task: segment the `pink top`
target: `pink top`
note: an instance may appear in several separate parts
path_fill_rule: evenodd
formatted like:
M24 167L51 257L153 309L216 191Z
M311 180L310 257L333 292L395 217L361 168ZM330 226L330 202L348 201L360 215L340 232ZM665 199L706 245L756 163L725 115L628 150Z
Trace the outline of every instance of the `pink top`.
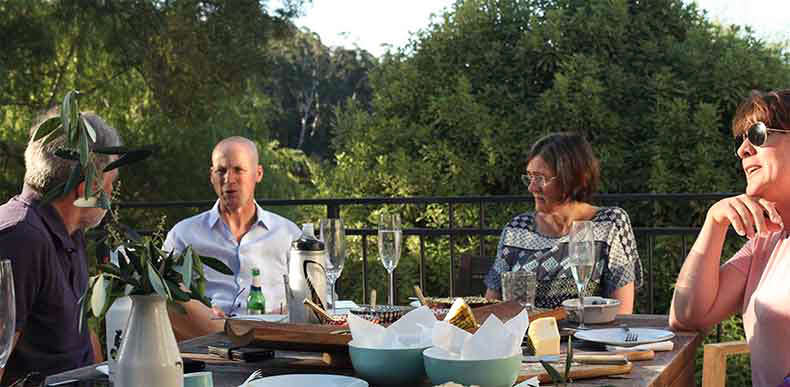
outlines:
M730 265L745 276L746 281L742 303L739 307L743 316L743 321L746 337L750 348L752 379L753 386L767 386L774 387L781 384L784 377L790 373L790 240L786 231L772 233L769 237L749 240L725 265Z

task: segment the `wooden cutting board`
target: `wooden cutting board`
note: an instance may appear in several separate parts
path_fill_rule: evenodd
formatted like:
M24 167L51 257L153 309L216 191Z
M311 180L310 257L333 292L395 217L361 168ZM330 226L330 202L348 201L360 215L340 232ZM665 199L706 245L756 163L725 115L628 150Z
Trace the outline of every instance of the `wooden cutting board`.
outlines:
M282 350L316 352L335 352L348 353L347 343L353 338L348 334L336 334L332 333L344 328L329 325L311 324L274 323L259 321L226 320L225 332L231 340L234 345L243 346L255 342L257 346Z
M570 379L587 379L613 375L617 375L630 373L633 367L633 363L629 362L624 365L594 365L573 363L571 367L570 374ZM552 383L551 378L541 363L522 363L520 373L517 380L517 383L537 376L541 383ZM560 362L555 362L549 363L562 375L565 370L565 361Z

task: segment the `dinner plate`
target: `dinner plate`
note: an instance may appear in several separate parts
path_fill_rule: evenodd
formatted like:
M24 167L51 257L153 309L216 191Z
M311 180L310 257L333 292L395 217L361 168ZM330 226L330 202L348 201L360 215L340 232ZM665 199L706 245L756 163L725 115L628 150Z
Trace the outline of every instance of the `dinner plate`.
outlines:
M271 387L294 386L334 387L367 387L368 383L364 380L348 376L324 374L291 374L289 375L280 375L261 378L248 383L247 387Z
M635 341L625 342L626 329L621 328L606 328L602 329L581 330L574 333L574 337L588 341L606 344L622 346L630 346L665 341L671 339L676 335L673 332L661 329L643 328L629 328L630 332L637 334L639 338Z

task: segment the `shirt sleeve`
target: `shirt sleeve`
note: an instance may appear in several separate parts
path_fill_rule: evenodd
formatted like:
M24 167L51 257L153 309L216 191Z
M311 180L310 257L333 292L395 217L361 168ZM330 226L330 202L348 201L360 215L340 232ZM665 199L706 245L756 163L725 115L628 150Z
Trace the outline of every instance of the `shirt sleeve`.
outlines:
M47 277L48 273L47 256L51 254L51 244L39 239L40 231L25 223L20 223L5 230L0 237L0 249L3 259L11 260L15 295L16 331L23 331L28 318L33 312L41 287L49 281Z
M750 239L728 260L721 267L730 266L734 267L737 271L741 272L744 276L748 277L751 266L752 260L755 254L755 241L758 239Z
M614 208L612 219L614 223L609 236L609 247L608 266L603 278L606 294L610 295L613 291L633 282L636 288L641 287L643 280L642 266L639 256L635 238L628 214L622 208Z
M504 228L502 234L498 243L496 259L484 279L484 283L488 289L501 293L501 274L510 270L510 267L503 256L504 240L504 235L505 231Z

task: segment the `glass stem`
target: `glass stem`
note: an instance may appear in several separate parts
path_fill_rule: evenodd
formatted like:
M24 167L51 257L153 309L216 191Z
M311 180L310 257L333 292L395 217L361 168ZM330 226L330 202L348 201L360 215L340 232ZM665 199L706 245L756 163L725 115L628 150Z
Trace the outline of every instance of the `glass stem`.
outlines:
M584 324L584 303L583 288L579 288L579 324L578 328L580 329L584 329L586 328Z
M389 271L389 280L390 278L389 288L390 292L389 293L389 304L391 305L395 305L394 297L394 275L393 271Z
M330 291L331 311L333 316L336 312L334 291L336 279L332 278L330 281Z

